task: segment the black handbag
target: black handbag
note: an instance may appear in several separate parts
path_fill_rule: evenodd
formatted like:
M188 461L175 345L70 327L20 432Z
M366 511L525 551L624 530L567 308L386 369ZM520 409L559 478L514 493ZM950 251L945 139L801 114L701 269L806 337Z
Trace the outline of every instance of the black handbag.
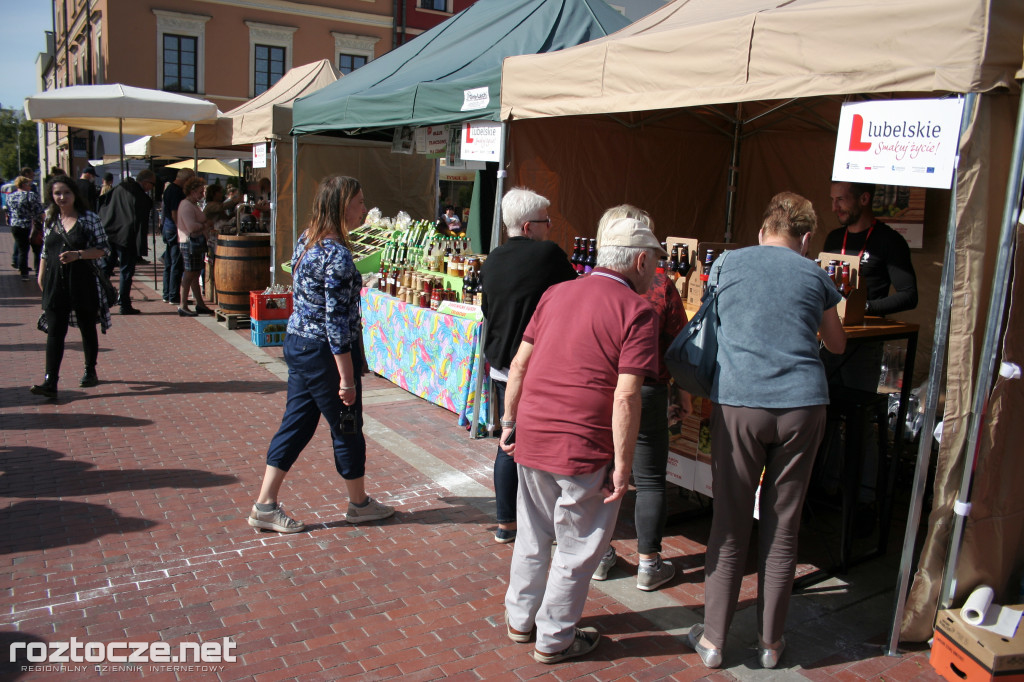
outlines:
M718 278L728 252L724 252L709 275L709 286L700 308L673 341L666 352L665 363L676 382L678 387L694 396L709 398L713 386L717 363L719 320L717 301Z

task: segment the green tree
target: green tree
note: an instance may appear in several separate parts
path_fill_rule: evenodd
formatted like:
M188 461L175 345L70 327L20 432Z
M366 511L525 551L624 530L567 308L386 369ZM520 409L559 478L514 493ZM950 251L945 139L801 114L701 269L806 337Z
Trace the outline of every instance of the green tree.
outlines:
M21 168L26 166L38 170L39 165L36 123L26 120L17 110L1 109L0 114L0 174L5 179L10 180L17 176ZM19 142L20 144L20 164L19 161Z

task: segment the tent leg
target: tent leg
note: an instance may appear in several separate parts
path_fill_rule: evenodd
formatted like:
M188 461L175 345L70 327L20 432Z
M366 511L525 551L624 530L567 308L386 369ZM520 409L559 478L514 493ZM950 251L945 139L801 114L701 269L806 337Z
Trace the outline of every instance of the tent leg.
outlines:
M123 134L123 119L119 119L119 155L121 175L121 180L125 179L125 168Z
M297 177L298 145L300 136L292 136L292 166L291 170L292 176L292 207L291 211L292 217L292 240L293 248L297 241L298 237L297 230L298 198Z
M957 205L956 176L952 188L945 252L928 381L928 388L925 404L910 504L896 589L894 611L888 644L883 649L888 656L897 656L900 630L905 609L905 602L910 582L916 536L920 524L926 481L931 459L932 437L939 398L949 329L951 304L954 291L954 279L956 259ZM977 96L969 93L966 97L961 125L961 136L966 129L973 115Z
M742 116L742 103L737 103L734 126L732 151L730 165L728 170L727 193L726 222L724 238L725 242L732 242L733 226L738 181L740 137L743 125Z
M985 334L974 391L969 436L965 445L967 453L962 480L955 507L969 509L973 467L978 455L980 435L992 386L992 377L1000 340L1010 275L1011 257L1014 252L1015 229L1019 215L1024 138L1024 109L1019 105L1017 125L1004 208L1004 212ZM940 609L950 608L955 589L955 573L962 542L965 521L968 511L955 515L940 594Z
M271 235L270 246L271 244L271 261L270 266L272 286L276 284L277 255L276 242L277 228L276 230L277 208L277 150L276 139L271 138L270 145L271 169L271 219L270 223Z
M492 231L490 246L490 251L493 251L500 243L501 226L502 222L501 209L501 202L503 195L504 181L507 175L506 164L506 153L509 131L509 125L505 122L501 122L501 143L499 154L496 189L495 192L495 206L493 214Z
M477 378L475 388L475 398L470 425L470 435L471 439L477 439L480 437L478 433L478 425L482 402L482 393L484 382L483 370L485 365L484 354L484 346L487 330L487 323L485 318L481 323L480 334L473 363L477 371Z

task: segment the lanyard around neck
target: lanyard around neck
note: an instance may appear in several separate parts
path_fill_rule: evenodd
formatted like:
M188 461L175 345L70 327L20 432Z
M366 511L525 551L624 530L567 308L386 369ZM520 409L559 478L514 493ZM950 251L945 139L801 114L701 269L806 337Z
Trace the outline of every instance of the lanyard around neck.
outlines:
M874 227L874 221L868 231L861 249L858 255L858 258L862 258L864 251L865 251L867 242L870 237ZM845 229L842 247L841 251L841 255L846 255L846 248L848 232L848 228Z

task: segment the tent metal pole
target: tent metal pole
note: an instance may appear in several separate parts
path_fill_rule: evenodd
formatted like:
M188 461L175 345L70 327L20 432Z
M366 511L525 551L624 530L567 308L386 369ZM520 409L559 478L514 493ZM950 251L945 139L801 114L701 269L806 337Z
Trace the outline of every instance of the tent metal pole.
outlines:
M955 574L962 543L965 521L969 514L973 470L979 453L980 433L986 413L992 386L992 379L1002 329L1016 228L1020 209L1022 164L1024 156L1024 111L1019 102L1017 125L1004 206L1004 211L985 333L975 386L969 435L965 446L969 455L965 459L960 490L954 506L955 513L948 554L941 587L939 609L950 608L956 587Z
M297 241L297 209L298 199L297 176L298 145L300 137L296 135L292 137L292 166L291 170L292 192L292 204L291 208L292 228L292 240L293 248Z
M270 266L272 286L276 284L277 255L276 251L277 219L277 151L276 138L271 138L270 143L271 169L271 203L270 207L271 213L271 219L270 223L271 233L271 261Z
M121 176L122 181L125 177L125 163L123 145L124 147L123 138L123 118L119 118L118 122L119 124L119 153Z
M505 166L509 127L504 120L501 124L499 159L496 183L495 200L490 247L491 253L499 245L500 239L501 211L501 202L506 174ZM482 401L484 378L484 347L486 336L486 318L481 325L481 330L475 362L479 364L480 370L477 375L475 399L472 420L470 428L471 438L475 439L479 438L477 427Z
M152 249L150 255L152 259L153 269L153 287L156 291L159 285L157 281L156 232L158 230L162 231L162 225L161 214L156 209L156 187L154 187L154 191L152 192L153 206L151 210L150 223L152 243ZM149 169L153 171L153 157L149 156ZM156 226L153 225L152 214L156 212Z
M896 589L894 610L889 642L883 649L888 656L898 656L899 637L914 560L914 548L921 517L924 495L931 458L932 436L941 389L948 337L956 260L957 208L957 177L955 174L951 193L945 252L934 333L925 404L910 504ZM961 125L961 137L966 130L973 115L977 95L967 94Z
M737 103L734 122L733 143L730 165L728 170L727 193L726 222L724 240L731 243L732 237L738 179L738 172L740 137L743 125L742 116L742 103Z

